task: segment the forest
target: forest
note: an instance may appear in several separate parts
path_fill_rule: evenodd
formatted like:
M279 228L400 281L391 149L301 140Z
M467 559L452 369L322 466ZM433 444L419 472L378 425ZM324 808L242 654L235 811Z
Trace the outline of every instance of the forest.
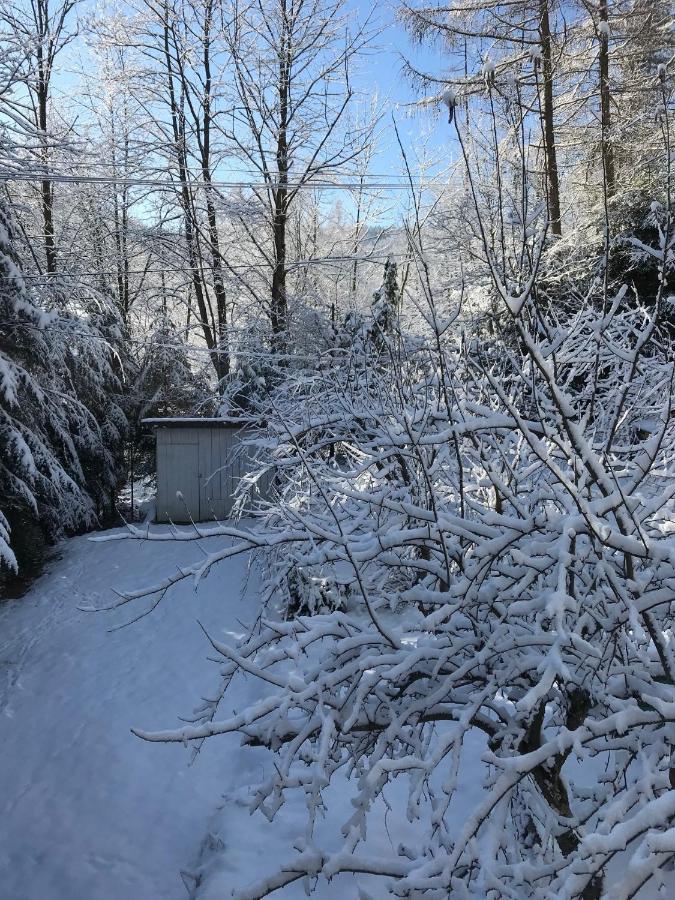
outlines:
M675 895L675 280L674 120L675 10L670 0L391 0L135 0L106 5L80 0L0 0L0 614L0 675L30 652L58 567L87 557L118 562L97 579L93 564L75 575L84 631L107 615L121 616L119 654L204 590L226 604L253 585L227 627L214 617L189 653L211 658L209 687L192 690L193 713L167 706L158 726L140 723L130 702L118 724L145 756L187 747L193 758L242 746L250 841L281 840L265 871L243 862L235 877L213 837L207 855L177 882L189 897L436 898L646 900ZM187 418L240 424L249 469L235 490L231 517L162 525L152 519L156 445L146 420ZM38 861L9 888L8 900L169 899L157 885L124 890L114 872L91 887L39 887ZM9 872L35 835L13 828L14 855L0 856L0 874ZM0 678L0 734L17 726ZM172 660L182 647L178 635L163 649ZM222 796L215 776L207 794Z

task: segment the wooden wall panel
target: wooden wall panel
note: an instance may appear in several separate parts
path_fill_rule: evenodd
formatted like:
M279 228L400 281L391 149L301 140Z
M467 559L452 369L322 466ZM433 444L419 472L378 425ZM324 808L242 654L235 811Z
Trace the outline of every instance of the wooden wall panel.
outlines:
M231 513L235 492L241 479L253 466L253 451L242 443L246 433L235 429L216 427L167 427L156 427L156 451L157 481L156 518L158 522L189 522L191 514L195 521L225 520ZM260 487L263 496L268 486L267 482L261 482ZM176 498L176 491L183 493L183 502Z

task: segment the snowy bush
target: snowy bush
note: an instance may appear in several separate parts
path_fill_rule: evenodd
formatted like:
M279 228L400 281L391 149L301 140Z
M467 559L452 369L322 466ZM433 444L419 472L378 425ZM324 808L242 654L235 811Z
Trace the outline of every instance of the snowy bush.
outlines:
M270 772L252 791L252 809L274 820L293 795L303 797L307 819L283 866L235 895L258 899L298 880L310 891L341 875L356 874L380 896L447 898L632 898L649 882L658 885L675 855L675 665L672 642L675 597L673 347L662 323L675 243L672 209L665 209L647 251L658 267L655 292L643 298L607 277L611 245L607 220L602 258L584 270L584 289L562 276L556 289L563 302L551 303L544 280L557 256L548 232L562 223L524 181L528 148L523 131L506 162L495 126L489 204L481 195L456 116L451 117L466 163L472 234L487 279L484 307L497 306L492 330L474 326L458 306L452 315L437 301L419 221L408 229L409 255L416 272L417 329L408 334L390 309L376 339L339 340L313 368L291 369L266 397L259 446L278 479L277 495L256 530L219 525L171 535L129 529L133 539L200 541L206 535L235 539L161 582L124 595L121 604L166 591L179 580L205 577L221 560L255 550L265 566L262 616L235 646L211 639L222 661L223 691L198 709L193 722L176 730L136 733L152 742L195 742L232 732L275 755ZM414 840L373 852L371 833L377 810L395 803L394 814L413 823ZM245 709L220 719L219 700L236 675L256 679L261 693ZM332 821L329 794L336 782L351 792L352 814ZM480 777L483 789L473 808L455 809L462 784Z
M630 897L675 854L670 825L675 809L671 787L675 669L670 643L675 566L671 414L673 367L668 350L654 341L656 311L625 308L621 291L599 317L592 304L567 321L543 320L531 296L505 300L519 338L519 353L482 344L454 344L433 327L425 339L383 347L375 360L347 350L333 367L288 383L271 408L267 442L284 487L261 533L226 527L200 529L200 533L233 535L241 540L167 580L202 576L221 559L251 548L263 548L268 564L268 596L276 597L284 572L321 578L322 591L346 598L340 608L280 621L271 604L249 636L234 648L214 641L228 680L238 671L258 679L267 690L260 700L227 721L217 721L212 706L194 726L142 735L151 741L192 741L231 731L278 754L273 777L256 788L252 806L272 818L294 790L307 798L307 827L301 844L282 871L240 895L255 898L301 878L332 878L348 871L376 875L394 896L557 897L596 897L608 878L615 898ZM418 842L386 857L368 855L368 822L374 804L396 778L408 786L407 817L418 822ZM458 833L445 822L458 784L475 773L460 752L470 732L484 735L485 793ZM329 850L313 839L316 819L325 814L323 792L343 772L353 791L353 816L340 824L343 844ZM619 883L611 878L615 858L623 874Z

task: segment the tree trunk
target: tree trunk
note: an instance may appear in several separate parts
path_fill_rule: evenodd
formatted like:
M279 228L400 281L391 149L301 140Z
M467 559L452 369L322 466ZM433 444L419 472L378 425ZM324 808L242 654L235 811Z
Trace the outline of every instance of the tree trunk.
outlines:
M41 161L45 172L49 169L48 127L49 71L49 60L45 59L44 48L48 25L43 3L39 2L37 8L38 42L36 51L37 71L37 80L36 91L38 127L42 144L41 153ZM55 274L57 267L57 262L53 215L53 186L50 180L45 178L41 182L41 201L43 222L46 269L48 274Z
M178 167L178 177L180 185L180 201L182 209L189 266L203 334L217 377L221 378L219 356L216 345L217 339L209 323L209 313L206 294L196 242L197 234L197 227L194 216L193 198L188 180L188 165L186 148L184 114L178 103L174 83L176 76L171 56L169 10L165 4L163 23L163 46L166 68L169 103L173 135Z
M227 299L222 272L215 208L209 192L207 202L207 213L213 270L214 288L216 303L217 329L214 364L219 381L228 375L230 370L228 318L227 311Z
M117 305L123 320L127 325L130 309L130 293L128 243L128 188L124 187L118 192L118 185L113 186L113 204L114 232L116 258ZM125 134L124 142L123 163L122 175L125 176L128 169L128 149L129 141L128 134ZM114 177L119 176L114 140L112 146L112 169ZM114 117L111 117L112 132L114 135Z
M570 805L568 791L561 771L570 751L566 751L544 765L535 767L531 774L545 800L562 819L573 820L573 813ZM572 689L568 693L568 706L566 716L566 725L569 730L573 731L583 723L590 707L590 697L585 691ZM519 749L521 753L526 754L537 750L542 745L542 731L545 717L546 705L543 701L534 713L521 742ZM580 840L575 828L571 827L554 836L563 855L568 856L578 848ZM581 900L599 900L602 894L603 877L601 873L590 877L580 896Z
M224 283L216 213L213 197L211 170L211 91L212 87L210 51L211 43L212 1L208 0L204 12L204 28L202 40L204 76L201 153L202 161L202 175L205 185L210 250L216 306L216 324L214 364L219 381L228 375L230 370L228 332L227 299Z
M279 55L279 79L278 84L279 106L279 124L276 153L277 183L273 190L274 200L273 234L274 252L274 267L272 275L271 318L273 349L277 352L283 352L286 346L287 316L286 264L288 205L288 179L289 167L287 137L288 120L290 48L290 30L287 19L287 0L281 0L281 8L283 19L282 39Z
M356 209L356 216L354 228L354 238L353 251L354 259L352 272L351 291L351 298L355 299L357 288L357 278L358 256L360 248L361 230L361 219L364 184L364 177L362 174L359 180L359 188Z
M599 0L599 16L600 22L605 24L600 33L599 67L600 83L602 157L606 194L608 198L612 197L616 190L616 183L614 155L610 132L611 124L609 70L609 39L608 18L608 5L607 0Z
M560 191L555 139L552 52L552 44L549 13L549 0L539 0L539 27L542 56L543 78L543 119L545 164L548 192L549 219L552 233L558 237L562 234L561 222Z

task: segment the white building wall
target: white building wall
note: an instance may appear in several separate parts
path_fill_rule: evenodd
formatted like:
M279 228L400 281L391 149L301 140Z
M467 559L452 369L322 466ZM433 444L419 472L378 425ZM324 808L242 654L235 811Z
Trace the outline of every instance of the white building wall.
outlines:
M156 520L162 522L188 523L194 521L224 520L230 516L234 500L234 494L241 479L251 468L250 455L241 443L245 433L240 429L221 427L187 427L167 425L156 427L157 483Z

